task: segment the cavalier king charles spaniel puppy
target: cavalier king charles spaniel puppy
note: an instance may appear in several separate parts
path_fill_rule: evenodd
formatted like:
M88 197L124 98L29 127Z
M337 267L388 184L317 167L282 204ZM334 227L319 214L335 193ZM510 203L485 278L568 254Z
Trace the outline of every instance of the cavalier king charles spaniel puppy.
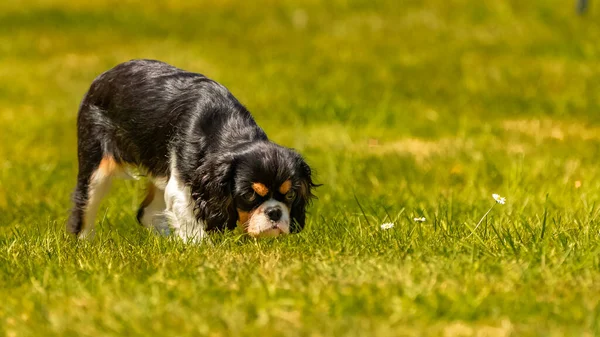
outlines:
M312 190L316 187L311 178L311 169L297 152L271 142L244 106L222 85L200 74L185 71L162 62L150 60L134 60L118 65L102 74L93 81L80 106L77 120L78 142L78 170L77 183L73 196L73 205L67 226L68 231L83 239L93 234L95 218L101 199L107 193L113 177L143 175L149 179L148 192L137 213L138 222L163 233L173 232L184 240L199 241L210 231L240 227L252 237L274 236L298 232L304 228L306 208L314 196Z

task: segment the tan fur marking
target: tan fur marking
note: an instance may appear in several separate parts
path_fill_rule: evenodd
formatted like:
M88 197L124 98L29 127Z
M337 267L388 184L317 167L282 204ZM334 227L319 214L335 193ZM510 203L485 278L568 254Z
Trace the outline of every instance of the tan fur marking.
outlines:
M115 173L120 170L119 166L112 157L104 157L101 161L97 171L96 173L97 175L99 170L103 176L109 176Z
M249 212L238 209L237 208L238 216L238 228L240 228L243 232L247 232L248 230L249 221L257 210L254 210Z
M247 223L250 217L250 212L243 211L239 209L238 208L238 212L239 222L240 224L244 224Z
M269 192L269 190L264 184L255 182L255 183L252 184L252 187L255 192L262 197L266 196Z
M84 211L83 220L83 227L78 237L83 238L92 235L96 214L101 201L104 196L109 190L113 174L120 170L119 166L112 157L104 157L101 161L98 167L91 177L88 188L88 201Z
M279 192L284 195L288 193L291 188L292 185L291 180L286 180L279 188Z

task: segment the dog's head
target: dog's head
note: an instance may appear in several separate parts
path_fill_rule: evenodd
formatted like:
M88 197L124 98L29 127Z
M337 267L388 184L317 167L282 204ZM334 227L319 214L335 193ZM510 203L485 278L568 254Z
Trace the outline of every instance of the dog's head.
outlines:
M192 187L193 194L196 204L196 213L198 220L206 222L207 229L234 228L237 223L245 232L254 237L262 237L299 232L304 228L306 208L314 196L312 191L317 185L313 183L310 168L299 154L290 149L265 141L241 146L231 151L213 156L197 169L197 178Z

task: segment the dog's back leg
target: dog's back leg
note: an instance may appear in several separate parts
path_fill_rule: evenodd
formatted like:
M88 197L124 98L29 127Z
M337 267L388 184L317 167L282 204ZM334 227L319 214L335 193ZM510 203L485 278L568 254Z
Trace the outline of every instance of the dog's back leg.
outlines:
M113 175L118 168L118 165L112 157L108 156L102 157L99 161L92 156L86 158L87 162L80 166L75 190L73 194L73 201L74 205L71 211L70 217L68 221L68 231L78 236L78 238L85 238L90 237L93 233L96 215L101 201L108 191L110 187Z
M83 103L78 116L78 169L77 184L72 196L73 204L67 226L67 231L76 235L80 238L84 238L93 234L94 224L99 205L103 197L108 191L114 174L122 170L111 154L106 152L101 139L102 133L99 126L99 116L96 111Z
M170 233L167 217L165 213L166 206L164 194L164 184L160 184L155 181L151 182L148 182L146 196L139 208L137 215L138 222L148 228L154 229L161 234L166 235Z

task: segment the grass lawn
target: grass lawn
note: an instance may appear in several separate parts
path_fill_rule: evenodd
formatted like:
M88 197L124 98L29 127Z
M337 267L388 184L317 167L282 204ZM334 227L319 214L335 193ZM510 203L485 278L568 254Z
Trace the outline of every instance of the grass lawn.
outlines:
M197 1L131 1L3 0L0 4L0 336L224 336L228 335L351 336L600 336L600 2L593 0L586 16L576 15L574 1L469 1L465 0L403 1ZM307 229L300 234L272 240L252 240L233 232L213 236L213 244L187 245L177 240L154 236L135 223L135 212L143 197L143 182L118 181L99 213L99 233L92 242L78 242L64 232L76 170L75 122L78 105L93 78L106 69L132 58L156 58L185 69L200 72L224 84L244 103L275 142L298 149L316 171L318 199L311 209ZM506 205L496 204L487 217L477 225L494 202L492 192L507 197ZM381 223L394 222L393 229L380 230Z

